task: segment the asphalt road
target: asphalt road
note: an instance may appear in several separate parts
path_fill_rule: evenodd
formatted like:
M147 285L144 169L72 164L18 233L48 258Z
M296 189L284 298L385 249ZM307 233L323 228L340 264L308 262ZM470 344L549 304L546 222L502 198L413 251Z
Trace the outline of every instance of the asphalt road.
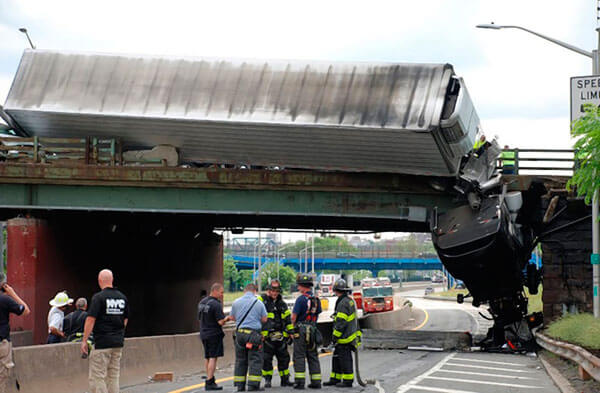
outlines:
M378 386L368 385L365 389L356 384L353 391L372 393L391 392L406 393L437 392L448 393L490 393L511 392L515 393L528 392L559 393L558 389L554 386L537 358L521 355L478 353L460 353L403 351L365 350L360 352L361 374L364 379L376 379ZM204 392L202 374L186 376L180 376L174 383L150 383L124 388L120 391L127 393L167 393ZM217 378L226 392L235 391L231 377L233 372L232 368L218 370ZM331 355L321 357L322 374L325 380L330 371ZM267 391L274 392L294 392L294 389L277 387L279 380L276 376L273 381L275 387ZM324 387L325 391L338 392L348 392L348 389Z
M475 352L469 353L428 352L388 350L362 350L360 354L361 372L363 379L375 379L378 386L368 385L365 389L356 384L353 391L372 392L422 393L427 392L456 393L542 392L547 393L560 393L553 384L537 358L524 355L496 354ZM487 329L477 318L478 310L467 304L459 305L453 302L422 299L423 289L402 293L413 302L414 306L423 308L427 318L419 329L424 330L450 330L480 332ZM123 393L169 393L200 392L204 391L202 373L178 377L171 383L150 383L122 388ZM217 377L226 392L235 391L232 380L233 368L218 369ZM331 354L321 354L322 379L326 380L330 372ZM277 387L279 380L277 376L273 380L275 387L267 391L273 392L293 392L293 389ZM349 390L328 387L324 390L335 392L346 392Z

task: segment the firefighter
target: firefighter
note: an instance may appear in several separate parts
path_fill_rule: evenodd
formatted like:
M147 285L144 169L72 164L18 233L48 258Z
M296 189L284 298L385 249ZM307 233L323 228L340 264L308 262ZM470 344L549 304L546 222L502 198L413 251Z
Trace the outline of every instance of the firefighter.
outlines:
M282 387L294 385L289 380L289 368L290 356L287 347L293 333L294 327L291 321L291 312L281 295L281 285L279 280L272 280L267 290L267 293L257 297L265 304L267 312L267 321L262 327L262 334L264 338L262 374L265 380L264 388L270 388L273 375L273 356L277 358L277 366L280 377Z
M313 282L313 277L308 274L302 273L297 276L296 283L301 294L296 300L292 313L291 321L294 325L293 344L294 342L293 355L295 376L294 379L294 389L304 389L306 376L305 371L306 369L305 358L308 363L310 381L309 388L317 389L321 389L321 375L320 366L317 349L318 345L322 343L322 337L316 326L319 314L322 312L320 301L312 292Z
M338 279L333 286L333 290L338 298L335 305L335 312L333 316L334 322L332 337L335 347L332 360L332 369L329 381L323 384L327 386L348 387L352 387L354 378L352 358L352 351L357 348L360 343L361 332L358 328L358 322L356 311L355 303L348 293L350 289L347 285L345 279Z

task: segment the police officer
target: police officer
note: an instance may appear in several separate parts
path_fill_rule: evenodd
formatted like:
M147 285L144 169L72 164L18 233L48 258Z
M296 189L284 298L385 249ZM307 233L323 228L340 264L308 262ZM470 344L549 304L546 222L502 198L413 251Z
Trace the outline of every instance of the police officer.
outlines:
M234 383L237 387L237 391L244 391L246 384L246 376L248 373L248 391L257 391L261 390L260 385L262 378L261 372L263 363L262 356L262 342L261 327L267 320L267 314L265 306L256 296L256 287L253 283L245 286L245 293L232 304L230 319L236 322L235 345L235 352L236 358L234 372Z
M305 385L306 369L305 358L308 363L310 378L309 388L321 389L321 375L320 366L317 349L318 345L322 343L322 339L320 334L316 327L318 316L322 312L320 301L312 292L313 282L313 276L303 273L297 275L296 283L301 294L296 300L292 313L292 322L295 326L295 331L293 335L294 349L293 348L294 369L295 373L294 384L294 389L304 389Z
M277 280L272 280L267 290L267 293L257 297L265 304L267 312L267 321L262 328L262 334L264 337L263 362L262 374L265 380L265 388L270 388L273 374L273 357L276 356L278 363L278 369L281 381L281 386L292 386L289 380L289 368L290 356L288 352L287 346L293 332L294 327L291 321L291 312L281 295L281 283Z
M348 387L352 387L354 377L351 351L359 345L361 333L358 329L358 320L357 320L355 303L348 294L349 289L344 279L339 279L334 283L333 290L338 298L335 306L334 323L332 336L335 346L332 361L332 368L330 380L323 384L327 386Z

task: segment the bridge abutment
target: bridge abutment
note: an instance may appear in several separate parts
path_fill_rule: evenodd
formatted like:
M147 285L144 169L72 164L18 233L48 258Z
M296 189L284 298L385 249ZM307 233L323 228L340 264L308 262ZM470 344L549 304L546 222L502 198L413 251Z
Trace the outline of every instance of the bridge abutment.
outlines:
M71 298L84 297L88 299L99 290L96 277L100 269L109 268L114 272L116 286L128 296L131 308L130 321L127 331L128 336L187 333L198 329L196 305L203 291L208 292L213 282L223 282L223 248L222 237L190 220L179 219L175 216L163 219L156 217L125 214L106 217L84 213L76 215L49 217L45 219L33 218L16 218L7 221L7 280L32 308L32 314L25 318L13 318L12 330L33 330L35 343L45 343L47 335L47 314L50 307L48 302L58 291L66 290Z

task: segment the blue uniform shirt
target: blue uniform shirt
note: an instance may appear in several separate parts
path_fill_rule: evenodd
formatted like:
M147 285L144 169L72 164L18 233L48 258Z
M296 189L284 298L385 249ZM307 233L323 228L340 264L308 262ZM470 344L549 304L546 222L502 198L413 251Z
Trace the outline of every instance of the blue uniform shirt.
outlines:
M313 292L307 292L306 295L302 295L297 298L294 305L292 312L297 315L296 323L306 321L309 305L309 298L313 296ZM316 318L322 311L321 307L320 302L317 302L317 309Z
M246 292L243 296L234 301L231 310L231 314L235 319L237 328L243 328L257 330L261 330L262 325L261 318L266 317L267 316L267 312L263 302L259 301L254 302L257 298L252 292ZM241 325L239 323L249 309L250 311ZM251 305L253 309L250 309Z

